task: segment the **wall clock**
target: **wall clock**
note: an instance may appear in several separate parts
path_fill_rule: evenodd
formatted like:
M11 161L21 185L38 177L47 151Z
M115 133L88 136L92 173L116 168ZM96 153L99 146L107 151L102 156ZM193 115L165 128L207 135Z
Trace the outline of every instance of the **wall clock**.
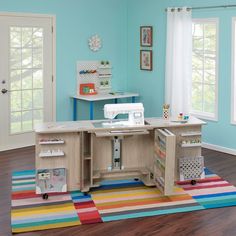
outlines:
M92 51L96 52L97 51L101 48L102 44L102 42L101 38L97 35L94 35L90 37L88 41L89 47Z

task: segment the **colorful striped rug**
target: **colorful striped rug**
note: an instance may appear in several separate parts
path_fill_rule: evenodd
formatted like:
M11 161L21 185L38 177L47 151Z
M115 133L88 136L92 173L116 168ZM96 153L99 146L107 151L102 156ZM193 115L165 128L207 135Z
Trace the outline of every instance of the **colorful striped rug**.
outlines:
M71 197L71 193L55 194L50 194L50 197L47 201L43 200L41 196L35 194L35 171L31 170L26 171L14 172L12 178L12 203L11 218L12 232L16 233L32 231L55 228L78 225L81 224L79 219Z
M32 231L94 223L112 221L140 217L161 215L182 212L186 212L214 208L232 206L236 206L236 188L218 176L206 169L206 178L200 181L194 186L186 182L179 182L179 187L175 187L175 194L167 197L162 196L158 189L154 187L145 187L141 181L128 180L104 181L101 187L93 189L90 193L86 195L78 191L60 194L50 194L48 200L42 200L41 196L35 194L35 171L31 170L27 171L14 172L12 179L12 207L11 216L12 232L16 233Z

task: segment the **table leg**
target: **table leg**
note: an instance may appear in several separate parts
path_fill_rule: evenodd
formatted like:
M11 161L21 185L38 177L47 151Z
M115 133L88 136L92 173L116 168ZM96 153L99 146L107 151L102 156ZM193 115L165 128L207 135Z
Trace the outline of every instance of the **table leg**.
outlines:
M133 95L132 99L132 103L135 103L135 97Z
M76 121L77 119L77 99L75 98L73 98L73 120Z
M118 99L116 97L114 100L115 105L116 104L118 103ZM117 116L114 118L117 119Z
M93 104L94 106L93 101L90 101L90 120L93 120L94 116L94 115L93 112L94 114Z

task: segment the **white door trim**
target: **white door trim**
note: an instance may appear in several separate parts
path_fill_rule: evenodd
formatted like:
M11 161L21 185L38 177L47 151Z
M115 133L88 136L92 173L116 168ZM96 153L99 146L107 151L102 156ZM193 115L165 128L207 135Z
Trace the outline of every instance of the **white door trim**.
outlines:
M55 15L43 14L26 13L12 12L0 12L0 16L5 16L24 17L31 17L46 18L50 18L52 22L53 31L52 38L52 43L53 47L52 52L52 66L53 72L52 77L53 81L52 85L53 89L52 100L52 105L53 109L52 113L53 121L56 121L56 17Z
M49 42L50 42L51 46L51 62L50 60L51 67L51 71L52 75L48 74L49 77L50 75L52 81L51 86L51 101L52 107L50 111L51 115L51 119L49 120L56 121L56 17L55 15L41 14L28 13L10 12L1 12L0 10L0 17L13 17L17 18L18 17L20 21L21 17L26 19L27 22L27 18L37 18L42 20L44 19L50 21L50 23L52 27L52 33L50 37L51 38ZM9 146L7 145L5 150L9 150L22 147L20 144L18 145L15 143L14 147ZM32 144L26 145L24 143L24 147L29 146L33 145Z

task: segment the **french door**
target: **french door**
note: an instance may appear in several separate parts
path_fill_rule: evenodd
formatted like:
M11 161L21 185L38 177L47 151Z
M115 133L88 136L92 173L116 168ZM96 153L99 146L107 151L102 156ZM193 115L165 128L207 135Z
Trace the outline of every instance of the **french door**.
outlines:
M0 151L33 145L35 141L33 129L35 125L42 122L53 121L54 117L54 97L53 74L53 27L53 18L40 16L0 15Z

